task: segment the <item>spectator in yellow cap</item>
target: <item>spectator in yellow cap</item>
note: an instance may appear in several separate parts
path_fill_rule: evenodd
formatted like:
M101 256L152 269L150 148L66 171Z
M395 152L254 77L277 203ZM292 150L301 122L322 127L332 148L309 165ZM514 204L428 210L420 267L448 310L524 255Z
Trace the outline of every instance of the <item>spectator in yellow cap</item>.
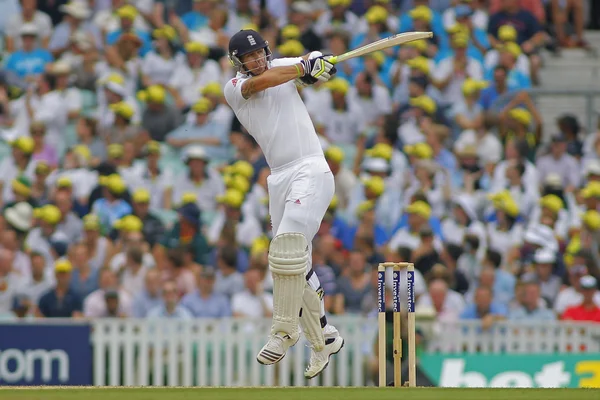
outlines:
M56 280L56 286L40 297L37 307L36 316L42 318L79 318L83 316L82 312L83 300L79 293L72 288L72 276L73 266L69 260L62 258L54 262L54 272Z
M481 91L488 87L489 83L468 78L462 83L462 91L463 97L459 102L454 104L451 110L451 114L457 126L462 130L476 130L483 128L484 120L484 111L479 102Z
M42 160L45 161L54 167L58 165L58 157L54 145L46 141L46 127L44 123L38 121L34 121L30 123L29 131L30 135L34 142L34 147L32 159L36 161Z
M503 108L500 114L500 136L505 142L512 139L525 141L529 147L527 158L533 162L535 158L535 150L541 139L542 131L542 122L541 115L527 92L520 92ZM526 107L521 107L522 103Z
M35 176L32 182L32 191L31 195L34 200L38 204L44 204L49 203L50 192L47 181L51 171L50 166L46 162L42 161L37 161L35 169Z
M321 133L329 142L339 144L349 144L356 143L364 128L365 120L359 113L354 111L351 107L350 98L350 83L342 78L336 77L325 83L324 87L330 91L332 100L330 105L321 107L319 110L315 110L314 116L317 132Z
M85 116L81 116L77 122L76 129L77 137L80 144L85 146L90 150L91 156L89 163L90 166L95 167L106 157L106 145L100 137L98 133L98 122L95 117Z
M139 188L132 193L133 215L137 217L143 224L142 232L144 236L145 241L152 247L161 240L165 232L165 228L160 219L153 214L150 207L151 199L151 195L150 191L144 188Z
M184 124L167 134L166 139L167 143L172 146L183 151L190 145L201 145L214 159L221 160L226 160L229 156L229 126L212 118L212 112L215 106L212 101L205 97L200 97L191 107L191 112L195 114L194 122Z
M153 141L148 141L142 149L142 154L145 158L145 168L134 168L133 173L125 176L128 186L135 190L142 188L147 189L150 193L149 206L151 210L157 210L163 208L170 208L168 200L172 193L171 189L174 183L174 172L172 168L160 168L159 163L161 156L161 146L159 142Z
M30 179L34 177L35 162L31 161L32 154L35 146L33 139L27 136L22 136L11 142L12 151L10 157L5 157L0 164L0 169L2 173L0 177L0 189L2 189L2 198L0 203L3 204L13 201L14 197L12 193L10 182L14 179L21 175L25 175Z
M191 41L185 44L186 58L185 62L178 65L173 75L168 83L168 89L174 98L177 105L180 109L184 109L193 105L201 95L201 89L211 82L220 82L222 78L220 68L217 62L208 58L210 49L207 44L199 41Z
M83 225L81 220L75 211L72 193L68 190L57 190L53 198L53 202L61 213L61 219L57 225L57 229L63 232L68 238L70 243L79 241L83 232Z
M456 15L457 17L456 7L465 5L471 8L470 21L471 25L487 33L488 20L489 16L485 4L481 4L477 1L469 0L459 0L454 3L456 3L455 7L448 7L442 14L443 23L445 28L448 29L456 24Z
M521 48L516 42L507 42L496 47L498 58L496 67L503 67L507 72L508 86L509 84L511 90L521 90L530 88L532 85L532 80L533 76L530 71L524 70L524 64L528 64L526 61L522 61L524 56L526 57ZM486 77L489 81L493 74L494 69L488 69L486 72Z
M469 35L462 33L453 35L451 42L452 55L444 59L438 63L432 75L433 84L441 91L443 104L454 104L458 102L462 99L462 84L467 77L480 81L484 79L483 66L480 61L472 57L467 53L467 49L469 42Z
M340 209L345 209L349 202L352 190L353 190L357 182L355 174L348 168L344 165L345 153L341 147L337 146L329 146L324 152L327 162L334 176L335 182L335 194L338 200Z
M494 210L494 220L487 222L488 244L490 249L505 255L512 249L517 246L521 246L523 242L524 229L522 223L517 220L520 213L519 207L512 195L509 191L505 190L488 196L492 202Z
M349 8L352 2L351 0L328 0L327 3L329 9L322 13L317 20L314 27L315 33L321 37L325 37L334 30L340 30L351 36L356 32L357 32L360 26L360 20Z
M208 230L207 237L209 243L215 244L219 238L226 223L235 225L236 241L243 247L250 248L254 240L262 235L261 224L254 216L247 214L243 214L242 207L245 200L245 195L241 191L234 189L227 189L224 194L217 198L218 203L222 205L222 208Z
M431 30L434 34L434 37L441 38L445 33L442 16L438 11L429 8L429 0L414 0L408 4L412 3L413 7L412 9L404 8L400 18L400 22L399 31L402 32L416 31L417 30L414 23L414 19L410 12L420 7L429 9L430 13L430 19ZM425 15L424 11L422 15Z
M489 77L491 70L492 72L497 65L500 65L501 54L505 49L505 46L509 46L506 50L508 50L511 46L514 48L516 37L516 29L511 25L503 25L500 29L500 38L502 43L488 51L485 56L484 63L484 67L486 72L486 76ZM511 55L516 57L514 68L524 77L530 77L531 69L529 57L521 52L512 51Z
M163 25L162 27L154 29L152 33L154 40L154 47L144 56L141 68L143 85L147 87L154 85L168 85L174 74L178 65L185 62L185 55L178 49L177 45L179 38L177 30L173 27L169 25Z
M37 252L43 255L46 263L47 269L53 264L56 257L58 256L53 245L59 243L63 244L68 242L68 238L65 233L56 228L62 217L60 210L51 203L42 207L35 209L32 216L37 220L37 227L30 230L25 240L24 247L32 252Z
M141 125L148 133L151 140L164 141L167 134L180 126L183 119L180 110L173 105L167 102L167 93L163 86L159 85L153 85L138 93L138 98L146 103L146 108L143 112Z
M117 10L109 10L97 12L94 22L101 27L111 28L106 30L107 57L117 63L124 60L118 59L118 54L116 54L116 59L110 58L115 56L114 51L114 46L124 35L133 35L139 38L142 43L138 50L139 56L144 57L152 48L152 39L149 33L150 26L145 21L145 16L140 13L141 10L130 4L125 4L121 2L122 5ZM150 14L150 10L144 10L146 14Z
M32 194L32 183L30 179L23 175L22 175L12 180L11 185L14 200L11 202L5 205L5 207L9 207L13 206L17 203L22 202L27 202L34 206L36 205L31 196Z
M357 48L384 38L390 36L393 28L388 25L388 20L393 20L391 19L387 9L382 5L376 4L369 8L361 19L360 24L363 33L356 34L350 44L350 48ZM391 50L387 52L390 54ZM397 23L395 24L397 28Z
M110 229L114 224L114 222L126 215L131 214L132 210L131 205L122 198L127 192L126 183L120 175L115 173L107 176L101 176L98 181L103 188L102 197L95 201L91 207L92 212L98 216L104 229Z
M204 97L208 99L213 103L214 107L211 117L213 121L229 126L231 125L233 117L233 111L226 103L221 83L217 81L211 81L200 89L200 94ZM188 113L188 121L193 120L193 113Z
M350 250L357 249L361 250L363 242L370 243L374 243L378 248L384 245L389 239L386 228L377 222L375 208L377 203L372 200L366 200L359 205L356 210L358 222L354 225L347 227L347 231L342 236L342 241L344 248Z
M132 141L136 143L136 147L139 148L145 139L145 135L143 130L139 125L132 123L136 112L135 108L125 101L120 101L120 102L109 105L109 109L114 113L114 120L113 125L103 130L104 138L106 146L117 145L122 145L127 141Z
M432 233L429 221L432 215L432 211L430 206L425 200L417 200L408 205L405 210L407 215L406 225L398 229L392 236L388 243L389 249L397 249L402 247L412 249L414 258L418 259L420 255L424 255L428 251L436 250L441 252L442 244L437 234Z

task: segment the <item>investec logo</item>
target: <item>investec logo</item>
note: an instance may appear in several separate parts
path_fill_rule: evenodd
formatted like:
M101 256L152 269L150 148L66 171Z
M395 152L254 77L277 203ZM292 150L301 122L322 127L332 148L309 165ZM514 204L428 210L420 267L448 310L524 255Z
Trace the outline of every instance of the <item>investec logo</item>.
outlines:
M67 382L69 379L69 356L64 350L51 350L39 349L25 350L10 348L0 351L0 382L12 383L21 381L30 382L36 380L36 367L41 374L41 381L46 382L51 382L55 371L58 372L57 377L60 382Z

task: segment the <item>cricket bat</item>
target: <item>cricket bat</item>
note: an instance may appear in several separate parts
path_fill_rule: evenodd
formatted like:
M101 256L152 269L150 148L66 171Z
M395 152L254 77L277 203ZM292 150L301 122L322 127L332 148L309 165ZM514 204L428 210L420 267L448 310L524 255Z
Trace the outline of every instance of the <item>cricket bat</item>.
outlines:
M433 38L433 32L407 32L405 33L400 33L377 41L358 48L337 56L333 56L329 60L330 63L335 64L354 58L364 56L371 53L382 50L409 42L424 39Z

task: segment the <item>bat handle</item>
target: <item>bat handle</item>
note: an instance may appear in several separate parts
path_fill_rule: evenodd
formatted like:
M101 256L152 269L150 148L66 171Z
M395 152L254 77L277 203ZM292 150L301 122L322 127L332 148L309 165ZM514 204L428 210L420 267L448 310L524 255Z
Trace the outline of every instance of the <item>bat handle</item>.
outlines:
M331 57L330 57L328 61L332 64L337 64L338 61L337 56L333 56Z

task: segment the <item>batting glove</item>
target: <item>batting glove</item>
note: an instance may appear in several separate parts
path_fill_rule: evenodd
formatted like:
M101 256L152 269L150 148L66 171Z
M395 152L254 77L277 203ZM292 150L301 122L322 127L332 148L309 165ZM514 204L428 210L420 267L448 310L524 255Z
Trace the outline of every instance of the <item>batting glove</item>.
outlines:
M304 77L309 79L303 80L307 83L314 83L318 80L325 82L329 80L337 71L334 65L328 61L331 56L320 56L313 59L306 60L302 60L301 63L304 69Z

